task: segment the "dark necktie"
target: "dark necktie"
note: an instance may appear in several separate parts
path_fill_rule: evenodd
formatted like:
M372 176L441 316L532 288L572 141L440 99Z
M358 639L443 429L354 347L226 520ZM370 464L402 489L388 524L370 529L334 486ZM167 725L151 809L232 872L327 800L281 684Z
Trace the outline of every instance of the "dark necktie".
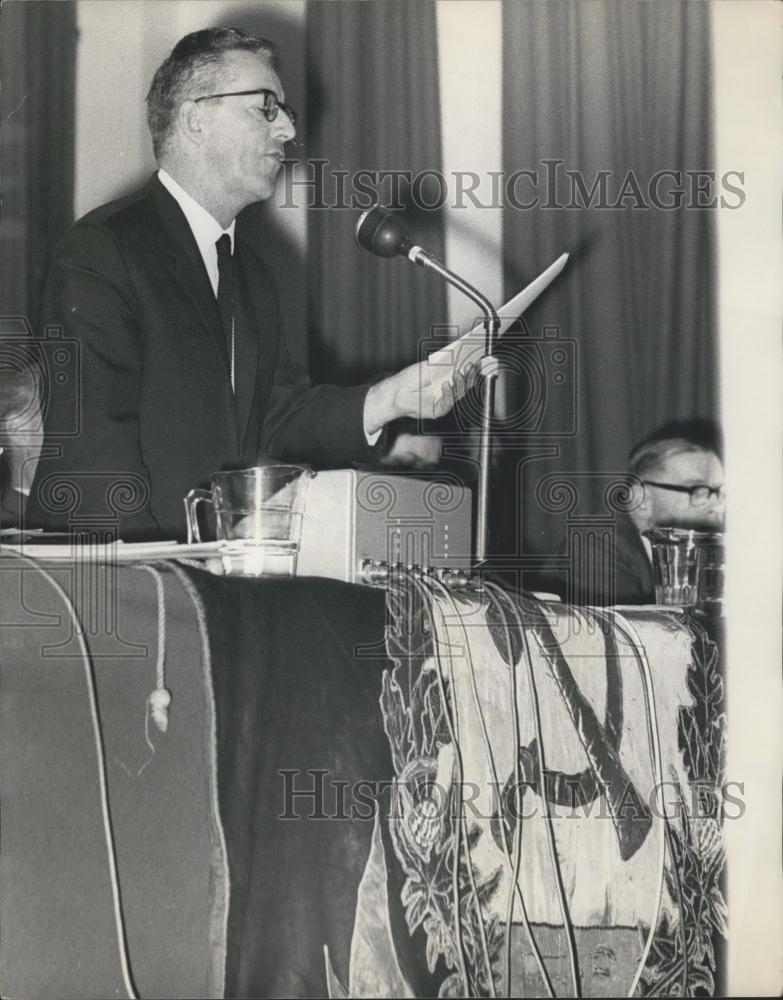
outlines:
M228 234L223 234L216 242L219 279L218 283L217 300L227 347L230 377L233 391L235 384L235 321L234 317L235 307L235 284L234 259L231 250L231 239Z

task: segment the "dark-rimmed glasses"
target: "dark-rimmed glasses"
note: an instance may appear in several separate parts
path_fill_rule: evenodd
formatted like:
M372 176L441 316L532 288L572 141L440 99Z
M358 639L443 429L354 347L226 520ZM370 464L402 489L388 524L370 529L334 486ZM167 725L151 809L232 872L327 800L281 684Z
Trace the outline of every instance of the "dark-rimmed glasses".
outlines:
M259 88L250 90L220 93L202 96L194 99L195 104L203 101L235 96L263 95L263 112L265 119L269 122L273 122L277 119L278 111L282 109L289 119L293 126L296 121L296 113L291 106L280 101L276 93L272 90L265 88Z
M721 501L725 501L726 491L725 485L714 487L703 485L687 486L646 480L642 480L643 484L661 489L688 494L690 503L694 507L704 507L714 495Z

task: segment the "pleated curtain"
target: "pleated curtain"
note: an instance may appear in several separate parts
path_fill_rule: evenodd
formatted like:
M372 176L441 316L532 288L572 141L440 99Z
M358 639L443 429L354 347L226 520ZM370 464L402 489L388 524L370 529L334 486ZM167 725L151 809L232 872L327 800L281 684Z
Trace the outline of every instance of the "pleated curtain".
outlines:
M307 9L308 134L303 141L308 160L327 161L316 169L324 182L312 199L325 206L308 209L310 363L316 380L344 382L395 369L417 360L420 341L429 337L431 327L447 323L445 287L437 279L401 258L382 261L355 246L354 226L370 198L358 189L373 186L381 203L401 206L413 235L437 255L443 254L443 226L439 212L415 204L434 201L422 174L441 169L441 148L435 3L425 0L381 0L369 3L346 0L342 2L310 2ZM382 171L397 172L394 181L381 178ZM425 186L419 192L416 185L417 175Z
M503 456L504 491L517 497L514 531L522 527L527 549L547 551L558 532L557 522L536 498L536 484L548 474L573 471L582 506L601 510L606 474L625 471L630 446L669 419L719 416L719 381L715 303L716 296L715 219L721 193L734 205L738 200L713 177L710 31L710 4L681 2L647 3L624 0L505 0L503 11L503 133L505 177L526 169L537 177L521 176L515 191L520 207L507 205L504 217L505 278L508 295L564 250L572 254L566 272L526 316L529 336L540 337L544 327L576 345L566 373L575 395L554 388L548 371L546 427L561 434L529 438L528 446L511 447ZM602 172L606 175L604 208L597 188L590 208L589 192ZM582 196L568 174L579 174L588 197ZM698 171L704 172L701 195L693 192ZM498 540L499 549L518 544L507 537Z

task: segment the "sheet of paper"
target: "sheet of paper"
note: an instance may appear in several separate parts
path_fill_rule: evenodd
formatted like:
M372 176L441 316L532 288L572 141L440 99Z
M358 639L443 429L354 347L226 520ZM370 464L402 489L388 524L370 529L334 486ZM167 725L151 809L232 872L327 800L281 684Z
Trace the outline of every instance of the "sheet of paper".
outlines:
M220 555L220 547L226 543L220 542L209 542L189 544L182 544L174 541L127 543L121 541L103 546L96 546L73 544L67 539L59 544L50 544L31 541L14 544L2 543L2 554L20 554L39 561L65 560L63 561L79 560L83 562L106 562L127 563L139 561L152 561L167 559L200 558Z
M485 332L483 324L479 323L461 337L449 343L435 352L427 359L426 366L433 385L449 383L460 373L464 373L467 368L478 363L485 351ZM499 336L506 332L511 325L516 321L562 271L569 257L569 253L564 253L520 292L497 310L500 320Z

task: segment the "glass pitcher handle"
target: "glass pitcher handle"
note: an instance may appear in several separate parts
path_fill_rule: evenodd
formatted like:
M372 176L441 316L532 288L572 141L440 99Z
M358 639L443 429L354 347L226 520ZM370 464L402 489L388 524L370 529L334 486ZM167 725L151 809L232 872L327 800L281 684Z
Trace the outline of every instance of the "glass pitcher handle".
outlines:
M212 496L211 492L203 489L192 489L184 499L187 522L187 538L188 544L197 543L201 542L200 533L197 516L197 507L200 502L207 502L212 503Z

